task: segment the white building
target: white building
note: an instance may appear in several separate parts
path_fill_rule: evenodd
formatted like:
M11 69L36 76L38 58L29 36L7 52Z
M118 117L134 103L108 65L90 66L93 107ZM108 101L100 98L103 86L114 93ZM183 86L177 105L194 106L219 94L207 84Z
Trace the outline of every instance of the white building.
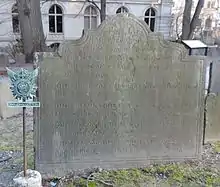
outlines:
M93 29L97 27L100 23L100 13L98 7L100 7L100 1L93 1L94 3L90 3L84 0L52 0L43 4L43 0L41 4L43 26L48 45L56 45L64 40L72 40L81 37L83 29ZM107 17L111 16L117 13L124 12L129 12L133 14L141 19L146 21L150 26L151 30L156 32L160 32L164 34L165 38L168 38L170 34L171 22L171 10L173 5L171 0L107 0L106 8L107 10ZM7 46L9 42L14 40L15 38L19 37L19 23L16 6L15 5L15 0L1 0L0 5L0 47ZM93 5L96 3L97 7Z

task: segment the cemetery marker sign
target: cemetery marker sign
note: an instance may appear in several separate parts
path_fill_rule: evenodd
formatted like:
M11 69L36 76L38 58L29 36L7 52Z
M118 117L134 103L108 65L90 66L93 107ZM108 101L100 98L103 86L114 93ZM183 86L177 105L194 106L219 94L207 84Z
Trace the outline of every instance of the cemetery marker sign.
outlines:
M90 31L84 34L81 39L64 43L61 47L58 55L50 53L40 53L36 55L36 62L40 68L38 81L39 85L39 100L42 106L37 109L35 120L36 169L44 175L55 176L62 176L73 170L84 169L94 167L109 168L107 169L143 166L151 162L168 160L173 161L197 158L200 154L202 143L204 79L203 61L197 57L187 56L187 52L181 44L167 42L160 36L150 31L146 23L129 14L119 14L108 19L98 27L97 31Z
M26 145L26 130L25 123L26 107L40 107L40 102L31 102L26 100L35 98L37 88L36 84L36 80L38 73L38 68L31 72L25 69L21 68L21 69L17 71L13 71L8 68L6 68L8 76L11 81L11 85L12 85L10 88L13 94L13 95L17 101L9 101L7 104L8 107L23 107L23 167L24 177L26 177L27 165Z

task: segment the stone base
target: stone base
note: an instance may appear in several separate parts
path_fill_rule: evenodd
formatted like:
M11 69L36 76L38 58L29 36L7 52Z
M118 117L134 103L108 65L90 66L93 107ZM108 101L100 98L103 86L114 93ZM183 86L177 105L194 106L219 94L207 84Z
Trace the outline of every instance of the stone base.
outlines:
M24 175L23 171L17 174L13 179L14 185L12 186L17 187L42 187L42 179L41 174L37 171L28 169L27 171L27 175L25 178Z

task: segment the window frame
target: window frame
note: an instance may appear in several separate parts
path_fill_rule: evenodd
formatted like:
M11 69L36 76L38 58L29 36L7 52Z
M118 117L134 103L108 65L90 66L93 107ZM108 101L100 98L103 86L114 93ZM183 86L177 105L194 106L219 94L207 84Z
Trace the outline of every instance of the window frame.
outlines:
M90 5L86 7L84 11L84 26L84 30L92 30L97 28L98 24L98 12L96 8L97 7L95 7L91 5ZM96 20L95 23L96 21L95 25L96 24L95 28L92 28L92 24L93 26L92 22L94 18ZM85 28L85 26L88 27L85 25L89 25L89 28ZM93 15L93 11L94 9L95 13ZM90 21L87 23L86 22L86 21L88 20ZM90 9L89 10L89 11L86 10ZM87 20L85 18L88 18ZM88 12L90 13L87 13Z
M48 27L50 35L51 34L62 34L64 33L63 29L64 31L63 20L63 9L60 5L56 4L54 4L51 6L50 7L48 11L48 17L49 21L47 22L49 22ZM54 26L54 32L50 30L50 17L53 17L54 19L54 23L53 28ZM61 17L61 23L62 31L60 32L58 32L58 22L57 18L60 17ZM50 13L50 11L53 7L54 9L54 13ZM58 7L61 11L61 13L57 13L57 9Z
M151 7L147 9L144 14L144 19L145 23L147 23L149 27L152 32L155 32L156 26L156 10L152 7ZM154 19L154 23L152 24L154 24L154 28L152 30L151 27L151 23ZM149 10L149 15L147 15L147 14ZM148 19L148 24L146 20ZM154 15L152 15L153 12Z

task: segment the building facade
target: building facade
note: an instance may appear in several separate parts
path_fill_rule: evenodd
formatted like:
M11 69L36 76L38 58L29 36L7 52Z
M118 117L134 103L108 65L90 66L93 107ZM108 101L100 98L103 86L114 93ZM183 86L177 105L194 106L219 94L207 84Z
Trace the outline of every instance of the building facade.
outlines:
M47 45L51 45L55 47L64 40L71 40L80 38L82 34L83 29L95 29L100 23L100 1L93 1L89 2L84 0L53 0L45 2L43 0L41 4L42 19L44 31L46 38ZM165 38L168 38L170 34L171 20L171 12L173 4L171 0L123 0L107 0L106 7L107 18L118 13L124 12L128 12L133 14L139 18L143 20L148 24L152 31L157 32L161 32ZM2 47L7 46L9 42L13 41L20 36L18 13L16 5L14 0L2 0L0 6L0 46Z

